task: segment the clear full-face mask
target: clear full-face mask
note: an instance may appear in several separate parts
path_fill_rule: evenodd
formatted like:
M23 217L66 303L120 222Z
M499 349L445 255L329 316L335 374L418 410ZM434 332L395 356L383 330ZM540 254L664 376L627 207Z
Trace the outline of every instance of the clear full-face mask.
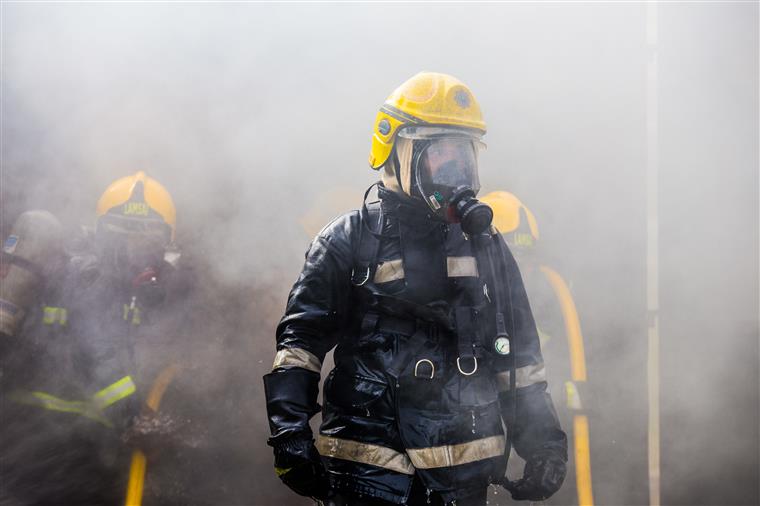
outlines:
M146 269L158 267L171 240L171 229L166 223L159 219L151 219L128 217L112 214L106 214L99 219L96 229L95 239L106 265L120 275L134 276Z
M474 132L436 127L407 127L399 132L398 136L414 141L414 148L411 160L411 194L422 199L437 217L448 222L461 223L466 233L479 233L490 225L492 213L488 206L477 201L475 197L480 189L480 183L478 175L478 152L485 146Z

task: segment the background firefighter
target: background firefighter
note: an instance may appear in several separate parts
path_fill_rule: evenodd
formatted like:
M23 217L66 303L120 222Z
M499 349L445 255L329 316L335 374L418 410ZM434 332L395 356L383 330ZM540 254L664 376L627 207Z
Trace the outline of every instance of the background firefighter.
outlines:
M2 295L3 349L0 391L3 400L0 415L0 454L2 473L0 504L9 505L69 503L74 504L112 504L118 501L120 493L116 488L100 486L102 480L112 484L119 477L112 465L113 448L106 444L112 430L101 410L95 408L94 390L88 388L92 369L86 347L69 332L69 313L65 306L67 273L62 226L52 214L44 211L28 211L19 216L5 242L2 260Z
M590 506L594 504L591 468L589 414L593 408L587 385L587 366L584 342L577 310L568 285L556 270L551 267L545 254L539 249L539 227L534 215L512 192L496 191L483 196L482 200L494 210L493 224L502 235L516 259L523 277L540 337L542 353L547 365L550 389L553 399L561 399L558 414L563 426L567 428L571 449L568 470L569 478L559 492L550 501L554 504L577 504Z
M435 503L485 504L488 484L502 481L506 463L502 419L508 426L508 438L527 463L523 479L507 485L515 499L541 500L555 493L565 474L566 442L547 391L537 332L517 266L500 236L490 231L491 209L474 199L478 190L477 153L485 127L478 104L467 86L449 75L422 72L403 84L386 101L375 120L370 166L384 171L378 190L380 201L332 221L313 241L277 331L277 352L272 372L264 376L277 475L297 493L339 504ZM335 367L326 379L320 431L315 444L307 421L318 411L317 392L323 356L336 344Z
M49 445L49 462L41 463L30 456L18 466L18 486L7 487L22 503L54 502L111 504L124 503L133 448L148 454L148 472L145 487L146 503L183 504L210 503L202 482L191 484L191 476L210 464L207 447L207 419L196 404L193 376L201 365L194 360L194 348L182 339L194 325L193 274L179 265L179 253L173 244L176 212L170 195L160 183L140 172L111 183L97 203L97 221L94 231L84 228L67 246L67 262L57 285L48 283L47 297L55 296L53 307L47 301L41 310L45 341L34 318L25 333L38 345L36 376L23 381L23 392L13 391L17 414L42 420L33 434L26 434L30 427L6 419L8 428L23 432L22 447L31 439L39 438L40 446ZM169 366L176 372L164 386L166 390L160 414L144 406L152 385Z

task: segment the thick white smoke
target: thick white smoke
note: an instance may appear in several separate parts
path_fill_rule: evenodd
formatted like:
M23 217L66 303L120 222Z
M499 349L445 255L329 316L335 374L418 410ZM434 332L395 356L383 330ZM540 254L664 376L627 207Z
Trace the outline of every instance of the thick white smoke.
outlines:
M274 350L274 328L313 231L302 226L306 213L325 213L324 195L340 185L355 197L336 208L357 208L364 189L378 177L366 167L371 127L377 108L393 88L421 69L451 73L472 86L490 126L480 175L484 191L511 190L529 206L539 220L542 253L571 283L583 326L596 415L590 420L595 499L600 504L647 503L646 120L646 68L654 53L646 40L646 5L634 3L382 4L286 4L2 3L2 233L22 209L47 208L67 223L93 223L96 199L112 180L141 169L162 182L174 195L178 210L178 240L204 269L209 304L216 304L224 351L208 364L209 377L234 369L229 390L241 399L234 413L246 428L234 459L239 484L227 500L255 504L304 504L277 481L272 473L260 377L269 370ZM660 4L658 57L662 376L662 501L667 504L756 503L758 499L758 8L757 3Z

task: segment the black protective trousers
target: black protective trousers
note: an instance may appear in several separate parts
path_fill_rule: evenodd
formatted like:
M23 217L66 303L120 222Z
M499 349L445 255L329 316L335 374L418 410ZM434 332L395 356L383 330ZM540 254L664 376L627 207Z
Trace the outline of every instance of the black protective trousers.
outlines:
M337 493L321 503L322 506L397 506L395 503L379 499L345 494L341 493ZM412 506L447 506L452 503L445 503L440 495L435 492L428 494L427 490L418 478L415 476L409 498L405 504ZM482 490L470 496L456 500L456 506L485 506L487 499L488 488Z

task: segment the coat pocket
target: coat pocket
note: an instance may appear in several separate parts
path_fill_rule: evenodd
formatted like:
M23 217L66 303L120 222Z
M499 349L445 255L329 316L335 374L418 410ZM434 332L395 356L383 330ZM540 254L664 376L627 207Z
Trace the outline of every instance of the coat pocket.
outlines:
M388 387L386 383L360 375L354 375L335 369L329 375L325 387L325 401L335 406L347 410L366 411L383 396Z

